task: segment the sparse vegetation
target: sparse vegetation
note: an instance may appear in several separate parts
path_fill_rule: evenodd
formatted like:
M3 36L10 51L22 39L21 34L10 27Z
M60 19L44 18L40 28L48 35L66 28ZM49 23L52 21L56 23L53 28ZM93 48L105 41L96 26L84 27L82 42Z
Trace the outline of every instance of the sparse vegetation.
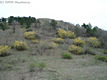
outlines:
M72 55L66 52L65 52L63 53L62 54L62 58L67 59L72 59Z
M6 64L8 63L5 64L1 66L0 67L0 71L4 71L8 70L9 71L13 69L11 68L15 67L11 64Z
M26 50L28 47L26 42L20 41L15 41L14 46L15 49L20 50Z
M96 55L95 50L94 52L91 48L87 48L85 51L86 54L95 55Z
M37 63L33 61L31 61L29 67L29 71L31 72L35 72L37 69Z
M83 48L78 46L73 45L69 47L69 51L72 53L79 55L84 53L84 49Z
M58 46L58 44L54 42L53 42L49 44L48 48L51 49L59 47Z
M46 66L47 65L43 62L40 62L38 63L34 61L31 61L29 66L29 70L30 72L41 71L39 72L43 71L43 70Z
M31 43L35 44L39 42L39 41L35 39L30 41L33 42Z

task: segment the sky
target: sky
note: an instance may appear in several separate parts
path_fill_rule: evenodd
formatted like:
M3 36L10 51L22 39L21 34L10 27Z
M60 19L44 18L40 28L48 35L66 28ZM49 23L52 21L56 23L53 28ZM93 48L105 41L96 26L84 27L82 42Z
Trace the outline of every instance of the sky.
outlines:
M75 24L79 24L82 25L84 23L89 24L87 23L91 23L93 27L94 26L98 26L99 28L107 30L107 0L1 0L0 1L4 1L5 2L5 3L0 3L0 17L18 16L30 16L38 18L49 18L59 20L61 20ZM29 3L15 3L16 2L15 1L20 2L20 1L27 2L31 2ZM13 1L14 3L7 3L5 1Z

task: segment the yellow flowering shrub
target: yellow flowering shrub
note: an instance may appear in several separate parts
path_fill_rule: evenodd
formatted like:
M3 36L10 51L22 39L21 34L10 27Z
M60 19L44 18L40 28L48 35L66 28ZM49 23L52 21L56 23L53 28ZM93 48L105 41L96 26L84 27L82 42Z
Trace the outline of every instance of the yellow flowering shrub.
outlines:
M30 41L35 44L39 42L38 40L35 39L33 40Z
M78 46L73 45L69 47L69 51L73 53L78 55L84 53L84 49L83 48Z
M79 37L75 39L74 38L73 43L78 46L82 46L85 45L85 41L83 40Z
M72 39L76 37L77 36L73 33L75 32L70 31L66 31L66 37Z
M48 48L51 49L59 47L58 46L58 44L54 42L53 42L49 44Z
M59 29L58 32L58 36L61 38L65 38L66 36L66 31L62 29Z
M99 40L95 37L89 37L87 40L87 41L91 47L99 47L100 45L100 44Z
M56 38L55 41L55 43L64 43L64 40L61 38Z
M11 47L7 46L0 46L0 56L4 56L9 55Z
M19 41L15 41L14 46L15 49L20 50L26 50L28 47L26 43L26 42Z
M25 38L30 40L35 39L35 32L33 31L29 32L25 32L24 35Z
M76 37L77 36L73 33L75 32L70 31L66 31L62 29L59 29L58 32L58 36L61 38L71 38L71 39Z

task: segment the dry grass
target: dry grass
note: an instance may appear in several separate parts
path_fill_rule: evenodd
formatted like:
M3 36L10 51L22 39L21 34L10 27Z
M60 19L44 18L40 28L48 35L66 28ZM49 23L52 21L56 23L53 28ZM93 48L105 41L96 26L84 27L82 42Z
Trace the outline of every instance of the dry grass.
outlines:
M27 40L25 41L29 44L29 49L25 51L18 51L14 49L11 50L11 55L4 57L0 57L0 80L107 80L107 63L105 62L99 61L95 59L95 56L91 55L76 55L72 54L72 58L74 59L69 60L63 59L62 60L61 55L63 52L67 52L68 50L69 45L71 45L73 41L74 40L64 40L67 41L63 44L60 44L58 48L54 49L46 49L42 56L39 55L37 50L36 49L36 45L39 45L37 44L31 44L31 42ZM23 35L21 35L25 32L22 29L18 28L14 34L8 34L9 36L10 37L5 37L7 36L6 34L11 32L13 31L9 30L6 32L4 32L0 31L0 35L1 39L0 40L0 44L5 44L5 41L8 40L8 42L11 46L15 39L16 40L25 40ZM43 62L46 64L46 68L42 71L40 72L35 70L35 72L29 72L29 65L31 61L39 62ZM51 39L55 37L48 37L44 36L46 37L42 39L44 40L45 38L45 41L50 42L54 41ZM92 49L95 50L97 54L98 53L105 55L107 54L103 54L103 50L101 49ZM39 34L42 35L43 37L43 34ZM36 54L31 54L34 53ZM71 44L69 44L70 42Z

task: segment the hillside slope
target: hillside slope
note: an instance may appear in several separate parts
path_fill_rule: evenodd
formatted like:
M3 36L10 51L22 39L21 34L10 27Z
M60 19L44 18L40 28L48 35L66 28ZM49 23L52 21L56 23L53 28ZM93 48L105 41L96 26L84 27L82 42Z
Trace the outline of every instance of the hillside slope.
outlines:
M96 33L93 33L87 32L87 29L81 26L72 24L67 22L53 20L53 24L51 19L46 19L40 18L31 24L29 28L26 28L27 25L23 24L22 26L20 23L16 22L12 24L6 23L8 27L8 29L4 30L0 30L0 80L106 80L107 78L107 53L106 49L107 45L107 36L105 36L107 32L102 30L98 28L97 29ZM89 40L90 42L92 38L92 43L94 44L90 45ZM65 53L70 54L68 55L63 56L64 52ZM8 46L10 47L10 49L6 48L3 47ZM73 56L69 58L69 55ZM99 56L101 57L99 59L98 55ZM74 49L73 51L70 49ZM95 40L93 40L94 37ZM74 46L74 48L71 47ZM76 45L76 50L75 48Z

